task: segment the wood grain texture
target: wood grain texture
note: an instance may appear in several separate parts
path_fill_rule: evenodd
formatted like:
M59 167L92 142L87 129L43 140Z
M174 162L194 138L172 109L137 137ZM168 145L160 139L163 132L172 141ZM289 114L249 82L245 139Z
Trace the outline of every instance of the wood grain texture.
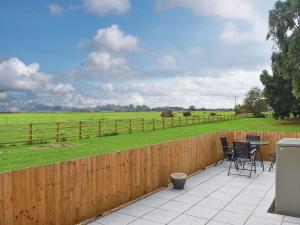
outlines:
M164 186L170 182L169 177L172 172L183 172L191 174L216 162L222 154L219 138L221 134L226 134L230 143L236 138L244 138L248 132L240 131L228 131L168 142L131 150L100 155L59 163L13 171L0 174L0 225L71 225L95 217ZM300 137L300 134L296 134L280 132L254 132L261 135L262 140L269 141L270 145L262 148L262 152L266 160L269 152L274 149L277 141L285 137Z

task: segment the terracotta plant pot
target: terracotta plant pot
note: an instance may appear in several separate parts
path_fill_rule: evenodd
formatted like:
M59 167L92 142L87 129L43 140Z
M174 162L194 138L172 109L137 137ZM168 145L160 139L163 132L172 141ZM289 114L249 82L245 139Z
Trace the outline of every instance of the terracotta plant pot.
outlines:
M174 189L184 189L184 186L186 182L187 174L183 173L172 173L171 176L171 181L173 185Z

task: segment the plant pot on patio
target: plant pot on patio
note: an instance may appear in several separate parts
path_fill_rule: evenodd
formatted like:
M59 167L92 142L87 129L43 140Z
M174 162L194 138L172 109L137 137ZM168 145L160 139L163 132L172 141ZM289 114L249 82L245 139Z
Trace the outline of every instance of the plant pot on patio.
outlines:
M174 189L183 189L186 182L187 174L183 173L172 173L171 176L171 181L173 185Z

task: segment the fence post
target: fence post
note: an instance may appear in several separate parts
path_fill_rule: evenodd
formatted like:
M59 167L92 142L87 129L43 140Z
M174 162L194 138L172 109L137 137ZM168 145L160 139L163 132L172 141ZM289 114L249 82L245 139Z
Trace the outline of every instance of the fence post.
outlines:
M142 132L144 132L144 119L143 117L141 122L142 128Z
M181 117L179 117L179 128L181 125Z
M173 117L171 117L171 126L173 129L173 124L174 120L173 122Z
M82 123L80 120L79 125L79 139L82 139Z
M165 117L163 117L162 120L163 130L165 127Z
M133 120L129 119L129 133L132 133L132 121Z
M56 126L56 142L59 142L60 140L60 126L59 128L60 125L57 121Z
M33 130L32 129L33 126L30 122L28 129L29 127L29 139L28 143L31 145L33 142L33 136L32 138L33 134Z
M98 123L98 137L101 137L101 120L99 120Z
M153 118L153 132L155 129L155 118Z
M115 134L119 133L118 132L118 127L117 120L115 120Z
M192 123L194 126L194 117L192 117Z

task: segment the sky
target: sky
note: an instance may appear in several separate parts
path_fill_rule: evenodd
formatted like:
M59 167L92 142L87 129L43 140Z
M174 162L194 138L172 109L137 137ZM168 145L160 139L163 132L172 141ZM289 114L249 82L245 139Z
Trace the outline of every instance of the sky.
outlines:
M28 104L45 104L51 106L59 105L69 107L93 107L106 104L135 105L145 104L151 107L164 106L191 106L213 108L230 108L234 106L234 95L241 102L245 93L251 88L257 86L262 87L258 77L262 70L270 68L271 60L272 43L266 40L268 25L268 11L274 7L275 0L113 0L63 0L59 1L37 0L18 1L14 0L2 0L0 4L0 108L9 111L17 111Z

